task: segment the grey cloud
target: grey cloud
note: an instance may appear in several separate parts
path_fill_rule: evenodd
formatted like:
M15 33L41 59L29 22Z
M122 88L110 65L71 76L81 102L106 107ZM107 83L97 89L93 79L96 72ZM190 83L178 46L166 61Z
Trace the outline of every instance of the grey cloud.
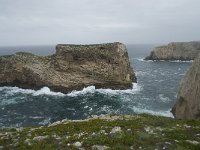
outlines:
M200 38L199 21L200 15L200 0L100 0L37 0L0 0L0 45L23 45L69 43L96 43L118 41L129 43L164 43L174 41L184 41L199 40Z

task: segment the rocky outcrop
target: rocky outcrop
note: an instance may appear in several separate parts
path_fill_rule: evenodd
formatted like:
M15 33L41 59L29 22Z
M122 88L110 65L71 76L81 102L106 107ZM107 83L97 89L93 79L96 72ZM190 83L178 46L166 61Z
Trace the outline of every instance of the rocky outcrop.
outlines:
M183 79L182 79L179 90L176 103L172 110L172 112L177 119L200 119L200 54L199 57L196 59L195 60Z
M161 46L154 48L154 50L150 53L151 54L144 59L146 60L181 60L183 61L194 60L196 56L200 53L200 42L173 42L175 43L170 43L167 45Z
M24 88L38 89L44 86L47 86L51 89L55 91L68 92L74 90L78 90L83 88L87 86L93 85L99 88L124 89L132 88L132 82L136 82L136 78L132 68L131 67L129 62L127 50L124 44L118 43L107 43L109 44L87 45L64 45L60 44L56 46L56 53L53 55L44 57L22 52L16 53L15 55L3 56L0 57L0 86L16 86Z

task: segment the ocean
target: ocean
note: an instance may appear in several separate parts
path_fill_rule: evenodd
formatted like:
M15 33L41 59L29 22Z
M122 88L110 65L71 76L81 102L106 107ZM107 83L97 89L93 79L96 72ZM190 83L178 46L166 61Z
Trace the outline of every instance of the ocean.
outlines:
M86 87L80 91L73 91L67 94L64 94L60 92L53 92L47 86L39 90L23 89L16 87L0 87L0 127L19 127L38 126L47 125L53 122L65 119L84 119L94 115L109 114L136 114L145 113L170 117L173 117L170 111L176 100L176 98L180 81L191 64L191 62L171 61L144 61L143 58L148 55L155 45L127 45L130 61L138 79L138 83L134 83L132 89L122 90L101 89L97 89L93 86ZM55 53L55 46L17 46L15 47L0 47L0 55L12 54L18 51L24 51L31 52L38 55L49 55Z

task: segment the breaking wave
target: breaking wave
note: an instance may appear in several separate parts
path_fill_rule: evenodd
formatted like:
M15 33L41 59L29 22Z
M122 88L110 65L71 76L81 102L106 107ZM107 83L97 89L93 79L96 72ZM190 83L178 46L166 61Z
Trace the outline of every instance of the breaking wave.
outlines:
M48 87L44 87L39 90L25 89L24 89L17 87L0 87L0 91L4 91L5 93L9 95L13 95L18 93L25 94L32 94L34 96L44 95L57 96L64 96L66 95L60 92L55 92L51 91Z
M168 62L182 63L192 63L194 61L192 60L185 61L179 60L172 60Z
M162 116L174 118L171 112L169 111L171 110L163 111L156 111L143 108L133 107L134 112L138 114L140 114L144 113L158 116Z
M145 58L133 58L137 60L137 61L146 62L164 62L164 61L168 62L181 63L191 63L194 61L192 60L183 60L185 61L181 60L145 60Z
M60 97L68 96L73 97L87 94L91 94L97 92L103 94L117 95L120 94L134 94L139 91L141 90L141 88L137 83L133 83L133 87L132 89L122 90L103 89L96 89L95 86L89 86L80 91L73 91L67 94L63 94L65 93L51 91L48 87L44 87L39 90L25 89L24 89L17 87L0 87L0 91L2 91L11 96L18 93L25 94L30 94L34 96L44 95L55 96L62 96Z
M147 60L144 60L144 58L133 58L139 61L143 61L142 62Z
M99 93L109 95L107 94L112 95L127 94L135 94L141 90L141 85L140 87L137 83L133 83L133 85L132 89L123 90L119 90L105 89L96 89L95 86L91 86L87 87L80 91L72 91L71 93L67 94L67 96L71 96L71 97L83 95L87 94L91 94L97 92Z

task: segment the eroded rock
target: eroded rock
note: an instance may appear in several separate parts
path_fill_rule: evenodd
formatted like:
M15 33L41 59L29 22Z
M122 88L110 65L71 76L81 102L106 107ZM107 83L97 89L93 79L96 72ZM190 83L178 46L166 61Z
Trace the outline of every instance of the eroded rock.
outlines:
M38 136L33 138L33 141L41 141L46 139L50 137L47 135L45 136Z
M42 57L43 56L38 56L28 53L21 52L14 55L4 56L0 56L0 86L16 86L24 88L39 89L46 86L55 91L60 91L66 93L73 90L80 90L87 86L93 85L99 88L123 89L132 88L132 82L136 82L136 78L132 68L131 67L129 62L127 50L124 44L120 43L108 43L110 44L87 45L56 45L56 52L54 55Z
M90 148L93 150L105 150L109 149L109 147L100 145L94 145Z
M196 59L195 60L190 68L182 80L180 84L180 86L178 94L176 103L172 109L172 112L176 119L200 119L200 54L199 57Z
M147 60L179 60L184 61L193 60L197 57L200 52L200 42L172 42L174 43L170 43L167 45L161 46L154 48L150 55L145 58Z
M111 130L110 134L114 134L117 133L122 132L122 131L121 127L115 127Z
M82 145L82 143L78 141L73 144L76 148L80 148Z

